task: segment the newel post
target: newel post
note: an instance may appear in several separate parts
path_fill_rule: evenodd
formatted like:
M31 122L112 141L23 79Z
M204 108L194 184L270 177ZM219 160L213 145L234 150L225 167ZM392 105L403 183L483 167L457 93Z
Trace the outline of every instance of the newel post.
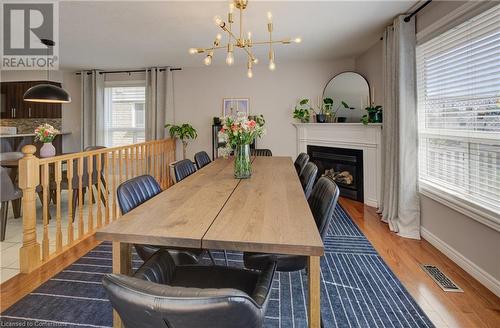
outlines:
M23 238L23 244L20 250L20 271L23 273L29 273L40 264L41 258L40 245L37 241L36 230L36 188L39 184L40 179L39 160L34 154L36 151L36 147L32 145L27 145L22 148L24 156L19 162L19 186L22 190L23 194L22 202Z

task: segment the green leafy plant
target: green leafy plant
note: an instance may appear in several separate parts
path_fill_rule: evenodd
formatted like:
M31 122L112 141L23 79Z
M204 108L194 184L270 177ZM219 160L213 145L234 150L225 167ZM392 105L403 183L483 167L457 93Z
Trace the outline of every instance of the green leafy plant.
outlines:
M324 113L329 116L332 116L333 118L337 117L337 115L340 109L343 108L351 110L355 109L354 107L350 107L345 101L341 101L339 104L335 109L333 108L334 104L333 99L329 98L325 98L324 100L323 98L323 103Z
M180 125L168 124L165 125L165 128L168 128L170 137L173 138L179 139L182 141L183 149L183 159L186 159L186 152L189 140L193 140L197 138L197 130L187 123L185 123Z
M293 113L293 118L298 119L303 123L306 123L310 121L310 112L313 110L309 104L309 99L301 99L296 105L294 110Z
M370 123L382 123L382 114L383 110L382 106L378 105L377 106L373 105L368 106L364 109L367 111L367 114L363 115L361 119L361 121L364 125L368 125Z

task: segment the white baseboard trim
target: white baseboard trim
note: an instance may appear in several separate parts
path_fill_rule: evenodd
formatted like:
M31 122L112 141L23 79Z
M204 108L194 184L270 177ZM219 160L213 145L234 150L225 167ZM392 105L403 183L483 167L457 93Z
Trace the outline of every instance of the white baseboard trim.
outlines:
M477 280L488 289L500 298L500 282L488 273L479 267L452 247L440 239L425 228L421 227L421 237L426 240L459 266Z

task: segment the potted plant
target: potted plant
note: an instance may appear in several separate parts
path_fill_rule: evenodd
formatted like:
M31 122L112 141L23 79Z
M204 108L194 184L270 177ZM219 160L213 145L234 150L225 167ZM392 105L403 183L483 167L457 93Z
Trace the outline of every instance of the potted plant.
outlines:
M226 147L223 150L223 154L225 158L234 150L234 176L238 179L249 178L251 174L250 145L256 137L261 137L265 132L264 126L265 121L262 115L257 116L255 120L249 120L245 113L238 113L237 117L235 118L228 116L222 118L222 127L219 133L219 137L226 143Z
M330 98L324 98L322 103L320 106L318 103L318 112L316 112L316 121L319 123L325 123L327 119L327 116L331 115L331 109L333 104L333 100ZM319 104L319 100L318 98L318 102Z
M310 105L309 104L309 99L301 99L296 105L294 110L293 113L293 118L300 120L301 123L308 123L310 120L310 113L312 109Z
M52 141L56 138L55 137L61 132L49 124L45 123L37 127L34 132L35 134L35 141L39 141L43 143L43 145L40 150L40 157L50 157L55 156L56 152L56 148L52 145Z
M186 152L189 140L193 140L197 138L197 130L187 123L183 124L179 125L170 124L166 124L165 127L169 129L169 134L171 138L175 138L181 140L183 148L183 159L186 159Z
M364 109L367 111L367 114L363 115L361 119L361 122L365 125L369 124L370 123L382 123L383 119L382 114L383 110L382 106L378 105L377 106L373 105L368 106Z

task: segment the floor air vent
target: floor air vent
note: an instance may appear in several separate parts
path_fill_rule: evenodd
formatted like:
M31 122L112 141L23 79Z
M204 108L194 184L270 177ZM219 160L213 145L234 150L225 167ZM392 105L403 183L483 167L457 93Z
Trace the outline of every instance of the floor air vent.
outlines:
M433 265L423 264L422 267L425 272L444 290L442 291L451 292L463 292L463 290L459 287L448 277L437 267Z

